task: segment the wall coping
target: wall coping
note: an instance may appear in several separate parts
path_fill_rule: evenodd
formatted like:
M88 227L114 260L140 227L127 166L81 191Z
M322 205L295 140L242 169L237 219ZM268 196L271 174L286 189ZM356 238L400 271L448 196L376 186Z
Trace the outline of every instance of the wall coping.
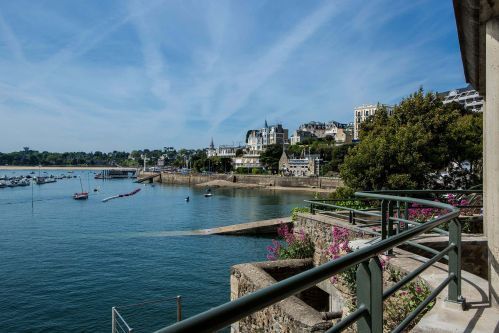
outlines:
M261 289L270 286L278 281L265 271L271 269L276 269L280 267L292 268L309 267L313 266L312 259L291 259L287 260L281 260L262 262L256 262L234 265L231 269L231 275L239 274L243 275L252 282L256 289ZM279 308L296 323L304 329L311 329L311 331L327 329L332 326L332 322L323 320L321 313L310 306L296 296L292 296L272 305Z

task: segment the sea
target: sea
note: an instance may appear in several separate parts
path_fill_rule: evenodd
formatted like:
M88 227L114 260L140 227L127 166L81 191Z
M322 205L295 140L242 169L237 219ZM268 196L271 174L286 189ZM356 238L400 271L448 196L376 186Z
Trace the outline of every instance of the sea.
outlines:
M115 306L134 332L151 332L174 323L177 317L176 296L181 296L182 316L186 318L226 302L230 299L230 267L236 264L266 260L266 247L272 240L262 237L207 235L191 235L189 231L288 216L293 207L306 205L302 202L313 194L252 189L212 188L213 197L204 197L205 189L194 187L134 183L132 179L96 180L94 171L40 170L0 170L0 176L41 175L74 176L54 183L0 189L0 332L109 332L111 328L111 309ZM133 196L102 202L104 198L133 191L138 188L142 190ZM74 201L71 195L82 190L90 192L89 200Z

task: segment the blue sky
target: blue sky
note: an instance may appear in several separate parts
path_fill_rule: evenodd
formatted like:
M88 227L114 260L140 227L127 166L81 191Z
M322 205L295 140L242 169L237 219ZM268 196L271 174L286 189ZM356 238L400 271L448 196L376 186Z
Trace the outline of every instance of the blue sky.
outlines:
M246 129L262 127L265 119L270 123L280 122L292 131L301 123L309 121L352 121L354 106L366 103L395 103L420 87L437 92L465 85L451 0L389 1L379 0L214 0L210 1L168 0L94 0L77 1L55 0L23 1L0 1L0 152L14 151L26 146L39 150L64 151L127 150L168 146L195 148L207 146L212 136L216 145L243 142Z

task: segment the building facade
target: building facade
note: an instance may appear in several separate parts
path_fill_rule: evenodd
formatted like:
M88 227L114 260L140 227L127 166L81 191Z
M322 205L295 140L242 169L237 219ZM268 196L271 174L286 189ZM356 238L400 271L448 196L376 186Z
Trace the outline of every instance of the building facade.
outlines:
M260 158L259 154L246 154L244 155L239 157L235 157L232 159L234 168L236 169L241 168L247 168L249 172L249 170L255 168L261 168L262 166L260 162Z
M321 161L319 155L308 155L302 158L289 157L284 150L279 161L279 170L282 175L289 176L319 176L320 164Z
M312 133L308 131L300 130L296 130L292 135L290 139L290 142L293 146L293 144L297 144L307 139L316 138L316 136Z
M464 88L457 89L444 92L437 94L443 99L443 103L446 104L453 102L456 102L462 105L466 109L470 111L477 112L483 112L484 98L480 96L479 92L475 90L469 84L468 87Z
M269 126L265 120L265 126L260 129L249 130L246 135L246 146L248 153L253 154L259 154L265 150L268 145L278 144L283 145L288 144L288 129L286 129L280 124Z
M387 110L390 116L393 112L393 107L385 104L380 104L376 105L372 104L367 104L354 108L354 119L353 140L359 140L359 134L360 124L370 117L374 115L377 111L380 106L384 106Z
M296 144L302 142L307 139L312 138L321 138L332 137L336 142L343 143L350 141L351 143L351 138L349 138L348 133L353 127L353 123L352 125L340 123L336 121L324 122L319 122L311 121L313 122L306 123L299 126L298 130L295 131L291 137L291 144Z

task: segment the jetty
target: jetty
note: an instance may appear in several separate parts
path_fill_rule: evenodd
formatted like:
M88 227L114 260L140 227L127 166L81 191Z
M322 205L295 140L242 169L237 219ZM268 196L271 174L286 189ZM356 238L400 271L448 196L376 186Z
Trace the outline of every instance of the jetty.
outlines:
M142 173L142 176L139 176L136 181L136 183L141 183L146 182L153 183L154 179L154 178L159 177L161 183L161 174L160 172L158 173L154 173L152 174L148 173L146 174Z
M277 232L277 228L282 224L287 224L292 223L291 217L284 217L282 218L278 218L246 223L232 225L213 228L196 230L192 231L192 234L197 235L265 235L275 235Z

